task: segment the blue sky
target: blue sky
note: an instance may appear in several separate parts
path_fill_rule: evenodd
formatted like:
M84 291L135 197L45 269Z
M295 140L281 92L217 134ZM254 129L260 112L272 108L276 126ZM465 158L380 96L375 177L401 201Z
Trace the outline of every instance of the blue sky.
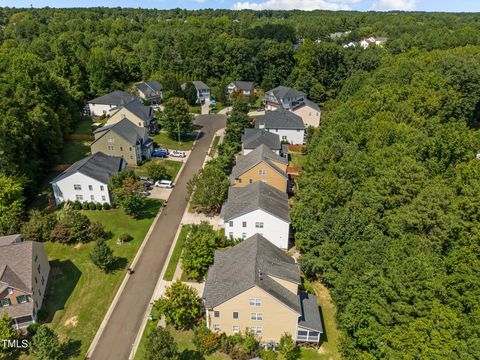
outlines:
M264 9L297 9L308 10L317 9L340 10L376 10L380 11L387 10L406 10L435 11L480 12L480 0L357 0L140 0L72 0L68 1L62 0L0 0L0 6L19 7L43 7L47 6L54 7L92 7L96 6L117 7L135 7L168 9L177 7L191 9L211 8L238 9L246 8L259 10Z

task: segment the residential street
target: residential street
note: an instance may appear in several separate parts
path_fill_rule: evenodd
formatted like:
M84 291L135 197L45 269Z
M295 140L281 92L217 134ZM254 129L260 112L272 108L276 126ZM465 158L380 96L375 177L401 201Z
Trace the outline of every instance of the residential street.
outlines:
M131 275L116 305L100 338L89 359L102 360L114 359L119 360L128 359L132 347L161 272L188 202L186 195L186 185L189 179L201 168L207 152L216 131L225 126L226 116L222 115L202 115L195 118L195 123L202 126L202 130L193 150L170 196L167 206L154 225L153 231L148 239L135 267L135 273Z

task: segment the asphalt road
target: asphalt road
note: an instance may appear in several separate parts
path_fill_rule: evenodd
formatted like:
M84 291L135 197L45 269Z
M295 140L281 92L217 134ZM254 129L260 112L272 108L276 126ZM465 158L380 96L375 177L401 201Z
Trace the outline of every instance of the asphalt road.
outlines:
M196 118L195 123L203 127L193 150L169 198L167 207L163 211L155 225L147 241L135 267L135 273L130 276L122 293L90 358L96 360L127 360L140 327L146 310L162 270L188 202L186 195L186 185L189 179L201 169L209 147L216 131L225 126L226 116L222 115L201 115Z

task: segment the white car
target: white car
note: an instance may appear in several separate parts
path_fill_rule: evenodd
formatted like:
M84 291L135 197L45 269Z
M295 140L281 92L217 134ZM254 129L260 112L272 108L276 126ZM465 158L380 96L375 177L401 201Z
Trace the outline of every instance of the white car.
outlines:
M165 188L173 188L173 182L168 180L160 180L162 181L157 181L155 184L156 187Z
M171 151L170 151L169 155L173 157L178 157L182 158L186 157L186 155L184 151L173 150Z

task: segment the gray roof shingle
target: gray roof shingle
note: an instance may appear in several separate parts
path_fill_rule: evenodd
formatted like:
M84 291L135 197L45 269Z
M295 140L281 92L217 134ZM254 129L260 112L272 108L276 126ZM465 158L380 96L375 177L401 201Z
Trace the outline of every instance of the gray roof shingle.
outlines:
M272 151L265 145L261 144L256 148L252 151L246 155L238 157L235 165L232 170L231 177L229 178L233 179L237 178L256 165L261 162L265 162L276 171L283 176L287 177L286 173L272 162L273 161L286 165L288 165L288 160L276 154Z
M24 242L18 242L7 245L0 246L0 282L17 289L30 293L32 292L32 278L33 246L39 246L44 247L44 244L32 242L33 241L26 241Z
M243 148L246 149L254 149L263 144L273 151L277 151L281 150L281 145L279 136L277 134L269 132L263 129L259 129L245 128L241 139Z
M300 108L304 106L308 106L313 109L319 111L321 110L319 106L314 102L308 99L306 99L301 102L293 106L292 110L295 110Z
M136 99L138 100L138 97L121 90L117 90L112 92L88 101L89 104L96 104L113 105L117 106L124 105Z
M135 87L140 91L148 98L159 96L160 96L161 91L163 90L163 86L157 81L150 81L146 82L143 82L135 84Z
M219 305L253 287L257 286L265 291L299 314L301 314L300 298L271 278L273 276L300 285L300 275L298 267L293 258L285 253L259 234L256 234L230 249L216 251L214 264L210 267L203 295L206 307L210 309Z
M286 222L290 223L288 196L287 194L261 181L242 187L231 187L229 190L228 199L222 208L222 214L224 221L228 221L242 215L249 213L258 209L261 209Z
M108 132L112 131L123 138L131 144L134 145L143 143L143 139L146 139L148 135L148 131L146 128L137 126L131 122L128 118L125 118L114 124L104 126L94 131L96 139L92 144L99 140L101 137L105 136Z
M145 121L151 120L153 117L153 112L151 107L145 105L140 101L136 99L128 103L123 106L118 107L117 111L112 110L112 116L117 112L121 110L122 109L126 109L128 110L142 120Z
M252 91L254 87L254 83L250 81L233 81L233 83L235 86L235 87L244 91Z
M266 111L265 115L257 116L255 120L255 127L259 128L262 123L266 129L299 129L301 130L305 128L302 118L290 111L288 111L282 108L272 111Z
M289 87L281 86L279 86L266 92L267 95L272 95L279 100L282 99L295 97L306 96L306 93L297 90Z
M94 154L78 161L73 164L66 170L50 182L55 183L77 172L79 172L103 183L108 184L111 176L121 170L123 165L124 160L119 157L109 156L101 152L98 152Z
M204 83L205 82L199 81L191 81L197 90L210 90L209 86ZM185 89L187 82L185 84L184 82L181 86L183 90Z
M302 310L302 314L298 321L298 325L304 328L321 332L322 334L324 331L320 313L317 301L317 297L315 295L304 292L300 292L299 294L301 305Z

